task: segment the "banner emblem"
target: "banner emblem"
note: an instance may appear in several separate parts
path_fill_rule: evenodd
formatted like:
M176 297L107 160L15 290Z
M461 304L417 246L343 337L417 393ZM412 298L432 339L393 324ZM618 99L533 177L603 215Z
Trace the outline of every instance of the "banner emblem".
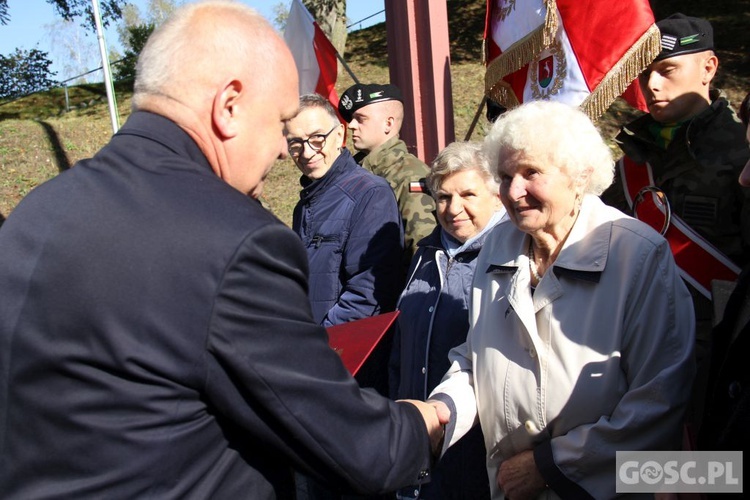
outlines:
M534 100L549 99L560 92L563 87L563 83L567 74L567 69L565 53L559 40L556 40L549 48L543 52L537 60L537 65L529 65L530 81L530 89ZM531 71L532 67L536 67L538 71Z
M538 79L540 87L547 88L552 81L554 71L553 67L554 61L553 55L543 59L538 62Z

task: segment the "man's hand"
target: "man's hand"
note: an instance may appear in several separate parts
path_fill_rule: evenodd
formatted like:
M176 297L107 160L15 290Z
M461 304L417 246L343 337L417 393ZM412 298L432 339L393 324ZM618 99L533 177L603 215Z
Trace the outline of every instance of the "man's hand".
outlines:
M430 404L417 400L400 400L397 402L413 404L420 412L425 422L430 439L432 454L436 455L439 453L444 435L444 429L443 424L440 420L436 407Z
M438 415L439 420L442 425L446 425L449 423L451 415L449 407L443 402L438 400L429 400L426 402L434 407Z
M502 462L499 468L496 479L498 485L505 494L506 497L512 500L523 500L536 498L546 487L546 482L539 472L534 460L533 451L527 450L516 455Z

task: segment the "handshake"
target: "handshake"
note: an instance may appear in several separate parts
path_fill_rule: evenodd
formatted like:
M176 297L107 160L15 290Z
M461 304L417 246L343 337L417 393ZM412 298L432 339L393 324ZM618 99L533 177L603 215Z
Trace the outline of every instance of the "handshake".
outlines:
M425 402L417 400L398 400L402 403L409 403L415 406L420 412L424 420L430 438L431 448L433 455L438 455L441 449L445 432L445 426L450 420L450 411L447 405L441 401L431 400Z

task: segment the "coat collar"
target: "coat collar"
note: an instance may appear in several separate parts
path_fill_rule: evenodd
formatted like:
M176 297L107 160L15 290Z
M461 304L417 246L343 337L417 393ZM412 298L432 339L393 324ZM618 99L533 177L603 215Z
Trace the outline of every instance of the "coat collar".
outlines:
M333 184L342 174L352 168L358 168L347 148L342 148L339 156L335 161L327 173L321 178L316 180L312 180L303 175L300 178L300 184L303 188L300 192L300 199L303 200L309 199L322 192L329 186Z
M565 275L574 279L597 282L607 263L612 226L612 218L602 215L610 210L596 195L585 195L579 215L568 237L553 266L553 270L558 277ZM498 225L490 236L495 239L494 252L488 258L488 267L485 272L514 273L519 267L528 265L527 253L530 237L516 228L512 223Z
M128 135L141 137L147 139L168 149L181 157L189 158L193 162L208 170L213 171L205 155L188 133L174 122L163 116L147 111L134 111L121 129L116 133L115 137Z
M714 119L718 115L724 111L729 105L726 96L723 91L716 89L712 89L709 94L711 101L710 106L698 114L684 122L681 128L685 130L685 134L690 137L698 131L704 130ZM633 141L655 147L655 141L648 130L652 124L656 123L651 114L646 114L636 119L623 127L615 139L618 144L624 150L628 149ZM639 161L637 152L625 152L629 156Z
M496 225L502 222L508 221L504 215L506 211L502 210L502 213L498 213L489 221L487 226L483 232L469 243L458 255L470 252L478 252L482 247L485 241ZM441 250L445 250L442 240L443 230L441 225L437 224L431 233L427 236L421 239L417 244L418 247L433 248Z

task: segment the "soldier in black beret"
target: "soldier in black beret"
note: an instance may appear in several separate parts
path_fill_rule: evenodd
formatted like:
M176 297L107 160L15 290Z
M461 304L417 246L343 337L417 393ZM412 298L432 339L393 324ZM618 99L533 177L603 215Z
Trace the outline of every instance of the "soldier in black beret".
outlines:
M688 16L678 13L656 23L661 34L661 52L640 76L640 85L652 117L661 124L676 124L691 118L710 106L712 100L709 94L709 86L718 69L718 60L713 51L713 31L709 22L703 19Z
M403 101L400 90L397 86L389 84L384 85L376 84L362 84L358 83L346 90L342 96L338 107L341 115L347 122L351 122L354 112L363 107L373 103L395 100L403 103Z
M738 266L748 263L750 255L750 189L739 185L737 179L750 154L745 143L745 131L723 94L710 86L718 68L718 59L714 51L713 28L707 20L677 13L657 22L661 35L661 52L639 77L640 88L645 98L649 113L624 126L615 139L627 158L616 173L615 182L601 197L605 202L630 213L632 202L626 202L627 193L646 188L660 190L669 202L673 224L678 219L705 240ZM711 291L689 285L693 297L696 319L698 370L689 418L694 427L700 426L702 403L707 384L708 354L710 348L714 306L710 300ZM693 277L700 271L712 269L711 258L692 266L684 265L682 271ZM634 172L639 168L649 168L653 186L643 186L635 181Z
M399 137L404 117L403 99L399 88L391 84L358 84L349 87L342 95L338 107L340 115L348 122L353 146L359 151L354 158L363 167L386 179L395 193L401 215L405 233L403 266L405 273L419 241L430 234L436 225L434 200L426 190L424 179L429 172L428 166L408 151L407 146Z
M676 13L657 23L661 36L661 51L654 61L658 61L679 55L689 54L713 50L713 28L707 20L700 18L690 17L680 13Z

